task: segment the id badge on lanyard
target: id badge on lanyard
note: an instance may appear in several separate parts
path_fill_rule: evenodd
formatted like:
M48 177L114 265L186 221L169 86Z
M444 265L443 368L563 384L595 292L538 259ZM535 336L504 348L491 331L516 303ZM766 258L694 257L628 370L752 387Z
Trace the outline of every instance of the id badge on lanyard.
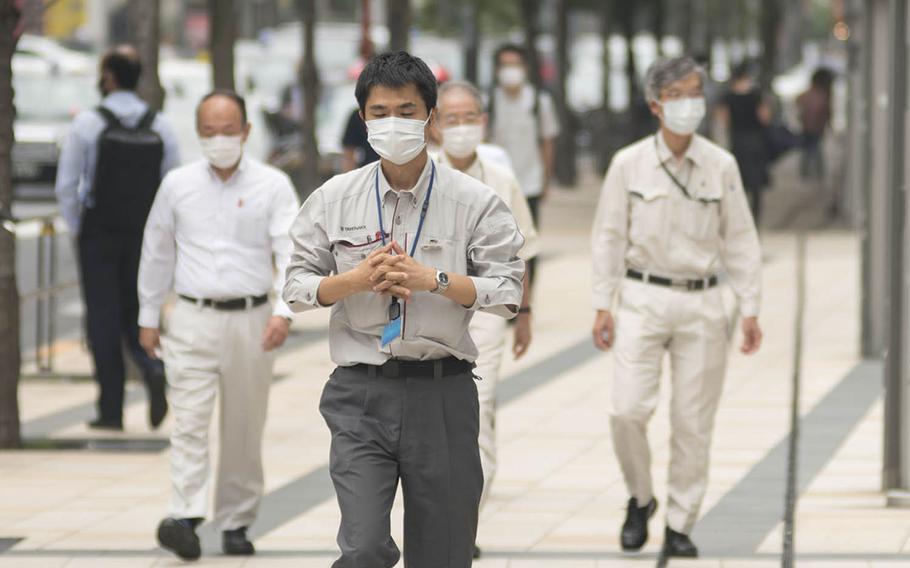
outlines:
M389 322L384 326L381 336L381 347L385 347L402 336L403 327L401 301L393 297L388 309ZM435 178L436 169L435 164L431 161L432 170L428 190L422 206L417 231L409 253L412 259L416 251L428 209ZM380 195L378 178L379 174L379 166L377 166L374 184L382 245L385 246L386 242L382 213L382 204Z

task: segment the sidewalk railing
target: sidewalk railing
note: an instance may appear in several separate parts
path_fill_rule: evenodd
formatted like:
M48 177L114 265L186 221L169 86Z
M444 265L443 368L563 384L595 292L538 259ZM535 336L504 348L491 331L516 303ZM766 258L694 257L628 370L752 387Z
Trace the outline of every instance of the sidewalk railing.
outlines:
M34 363L38 372L45 375L54 373L55 345L56 341L58 308L57 298L62 292L79 287L76 279L58 282L58 233L56 229L57 214L37 217L11 220L15 232L25 226L35 224L40 226L36 242L36 286L34 290L20 295L20 306L24 314L30 302L34 302L35 332Z

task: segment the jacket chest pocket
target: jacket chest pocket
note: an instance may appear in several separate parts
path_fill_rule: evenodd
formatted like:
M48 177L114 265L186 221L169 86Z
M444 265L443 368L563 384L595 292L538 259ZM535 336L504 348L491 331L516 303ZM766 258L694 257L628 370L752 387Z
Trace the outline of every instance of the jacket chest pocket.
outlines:
M668 204L670 197L667 188L656 184L632 186L629 190L629 233L632 240L637 241L650 240L662 234L668 222Z
M422 237L414 254L417 261L423 265L435 268L444 272L450 272L467 276L467 258L465 240L430 236ZM408 234L409 241L414 238L414 234Z
M708 182L703 182L696 186L696 190L692 192L692 198L687 198L683 195L679 201L679 214L673 216L675 225L687 236L696 241L714 240L719 236L720 226L722 188L719 184Z
M356 329L365 332L376 331L387 323L389 298L380 296L370 291L351 295L342 302L351 325ZM336 265L335 274L341 274L356 269L373 251L382 246L381 240L373 240L368 236L350 236L346 235L332 240L331 249Z

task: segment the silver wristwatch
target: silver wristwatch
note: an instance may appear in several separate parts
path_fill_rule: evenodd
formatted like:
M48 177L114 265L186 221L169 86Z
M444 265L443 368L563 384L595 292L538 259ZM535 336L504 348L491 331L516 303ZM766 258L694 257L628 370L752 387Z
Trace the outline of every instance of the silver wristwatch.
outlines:
M444 294L447 290L449 288L450 282L448 275L444 272L437 270L436 273L436 282L437 286L436 289L432 290L432 293L437 294Z

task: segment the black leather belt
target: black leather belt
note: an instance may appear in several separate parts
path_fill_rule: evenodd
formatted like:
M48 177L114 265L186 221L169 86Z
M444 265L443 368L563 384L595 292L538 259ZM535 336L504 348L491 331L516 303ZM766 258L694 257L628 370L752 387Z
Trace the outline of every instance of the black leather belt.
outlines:
M360 364L352 365L349 369L357 370L367 373L371 379L379 376L387 378L433 378L438 379L443 377L471 372L475 365L470 362L451 357L427 361L415 361L391 359L382 365Z
M210 307L216 310L227 311L236 311L248 309L265 304L269 300L267 295L245 297L225 300L203 299L199 299L183 295L179 295L180 299L205 307Z
M711 288L718 284L718 279L716 275L703 279L674 279L643 273L633 269L629 269L626 274L627 278L641 281L647 283L667 287L676 287L685 289L689 291L699 291Z

